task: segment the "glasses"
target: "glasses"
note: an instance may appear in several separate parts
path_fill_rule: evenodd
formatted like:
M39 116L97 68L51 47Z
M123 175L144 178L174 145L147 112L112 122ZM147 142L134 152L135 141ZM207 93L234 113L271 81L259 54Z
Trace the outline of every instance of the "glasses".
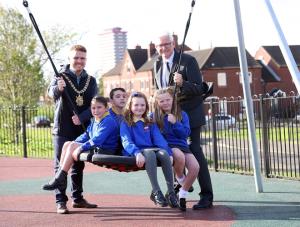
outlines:
M156 46L160 48L165 47L169 47L172 43L173 42L169 42L167 43L163 43Z

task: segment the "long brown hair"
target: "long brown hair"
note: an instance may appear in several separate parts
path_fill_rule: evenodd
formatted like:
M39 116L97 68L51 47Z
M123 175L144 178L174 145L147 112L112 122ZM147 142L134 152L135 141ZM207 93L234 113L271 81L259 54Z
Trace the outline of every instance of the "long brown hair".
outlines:
M166 88L164 88L156 91L154 97L155 98L154 105L154 120L160 129L163 129L164 125L164 116L167 114L159 107L158 102L158 96L164 94L168 93L172 98L173 100L174 95L174 88L170 87ZM177 121L181 121L182 119L181 109L177 101L177 99L175 95L175 100L172 101L176 103L174 103L174 111L171 113L175 116L176 120Z
M131 110L132 104L132 100L134 97L143 98L145 101L146 105L146 109L142 117L144 119L145 125L149 125L150 123L150 119L148 118L149 108L149 104L147 100L147 97L141 92L133 92L128 99L125 109L124 114L124 118L127 124L131 126L134 124L133 118L134 118L133 114Z

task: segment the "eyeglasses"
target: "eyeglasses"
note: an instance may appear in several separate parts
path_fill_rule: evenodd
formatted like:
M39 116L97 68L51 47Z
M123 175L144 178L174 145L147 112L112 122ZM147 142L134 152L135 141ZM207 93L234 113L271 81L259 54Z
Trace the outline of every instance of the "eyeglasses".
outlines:
M165 47L169 47L172 43L173 42L169 42L167 43L163 43L156 46L160 48Z

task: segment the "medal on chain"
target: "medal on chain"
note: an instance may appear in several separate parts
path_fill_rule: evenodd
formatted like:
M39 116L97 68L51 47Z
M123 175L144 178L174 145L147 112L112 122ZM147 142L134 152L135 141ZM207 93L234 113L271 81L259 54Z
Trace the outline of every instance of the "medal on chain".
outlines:
M76 102L77 106L82 106L84 103L83 96L79 94L80 95L76 96Z
M74 85L71 80L67 76L63 74L64 78L68 81L73 90L78 94L76 97L75 101L77 106L82 107L84 103L83 94L87 89L90 81L90 77L89 75L85 85L83 89L79 91Z

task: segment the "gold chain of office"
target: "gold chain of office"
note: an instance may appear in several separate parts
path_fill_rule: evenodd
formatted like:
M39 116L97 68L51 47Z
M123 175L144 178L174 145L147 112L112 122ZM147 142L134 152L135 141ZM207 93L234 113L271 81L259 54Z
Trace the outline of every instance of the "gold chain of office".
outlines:
M78 106L82 106L84 103L83 97L82 95L87 89L90 82L91 76L88 76L88 78L85 85L82 90L79 91L68 77L64 73L63 75L64 77L68 82L72 88L78 95L77 94L76 99L75 101L77 105Z

